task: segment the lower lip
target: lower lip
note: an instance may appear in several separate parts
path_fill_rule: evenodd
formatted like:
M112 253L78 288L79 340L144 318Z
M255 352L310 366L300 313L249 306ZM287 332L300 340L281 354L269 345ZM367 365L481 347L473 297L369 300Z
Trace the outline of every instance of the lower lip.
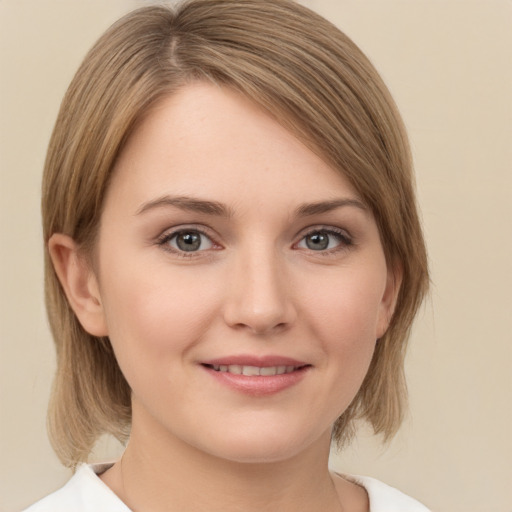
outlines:
M266 396L276 394L297 384L302 380L309 371L310 367L304 367L289 373L270 376L248 376L213 370L213 369L202 365L203 369L219 382L237 391L248 395L257 396Z

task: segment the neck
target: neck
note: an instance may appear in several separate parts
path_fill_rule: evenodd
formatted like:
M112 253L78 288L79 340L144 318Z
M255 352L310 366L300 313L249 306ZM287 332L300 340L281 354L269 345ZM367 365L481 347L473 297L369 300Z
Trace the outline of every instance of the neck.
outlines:
M329 453L330 437L329 431L301 453L283 461L248 463L230 461L205 453L167 434L162 436L147 436L134 429L129 444L121 461L112 468L110 475L106 474L104 480L134 512L174 512L186 510L190 512L227 512L243 510L249 512L276 511L319 511L340 512L342 508L327 465Z

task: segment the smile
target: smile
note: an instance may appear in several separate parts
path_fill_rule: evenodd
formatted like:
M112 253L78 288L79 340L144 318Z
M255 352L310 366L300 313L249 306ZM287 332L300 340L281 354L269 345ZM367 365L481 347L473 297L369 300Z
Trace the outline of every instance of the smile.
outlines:
M234 355L202 362L201 365L211 377L221 385L236 392L255 397L262 397L277 394L300 383L313 367L311 364L287 357L267 355L269 356Z
M251 376L271 376L288 374L301 369L307 365L297 366L283 366L285 365L264 367L240 365L232 364L234 365L204 365L218 372L227 373L238 375Z

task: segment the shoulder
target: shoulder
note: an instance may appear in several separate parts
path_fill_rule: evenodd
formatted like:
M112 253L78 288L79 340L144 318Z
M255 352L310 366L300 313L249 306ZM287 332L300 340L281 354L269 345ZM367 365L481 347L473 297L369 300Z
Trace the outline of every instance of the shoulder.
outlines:
M344 475L344 477L364 487L368 494L370 505L370 512L429 512L429 509L417 501L398 490L374 478L362 476L348 476Z
M27 508L24 512L96 512L100 510L103 512L131 512L128 508L101 480L97 475L109 467L102 465L91 465L82 464L75 474L62 488L58 490Z

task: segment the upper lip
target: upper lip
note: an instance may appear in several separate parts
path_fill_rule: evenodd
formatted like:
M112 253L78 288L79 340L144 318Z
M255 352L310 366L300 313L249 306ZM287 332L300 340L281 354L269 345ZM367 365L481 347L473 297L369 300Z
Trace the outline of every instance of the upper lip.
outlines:
M223 365L229 366L230 365L250 366L259 367L266 367L289 366L300 367L308 365L309 363L292 358L276 355L257 356L253 355L244 355L234 355L201 361L201 364L206 365L218 366Z

